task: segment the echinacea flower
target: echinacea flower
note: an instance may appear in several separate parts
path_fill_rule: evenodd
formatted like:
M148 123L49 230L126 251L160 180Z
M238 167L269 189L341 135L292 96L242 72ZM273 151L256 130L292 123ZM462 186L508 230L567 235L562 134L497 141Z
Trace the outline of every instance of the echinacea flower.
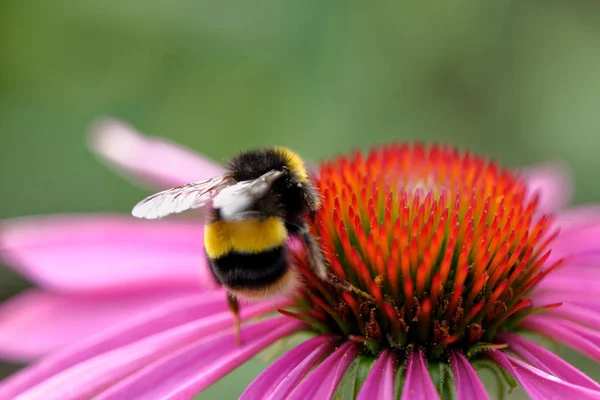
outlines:
M293 247L292 263L304 276L303 286L291 296L242 306L242 344L237 346L224 292L212 279L202 249L203 224L196 220L139 221L125 216L87 215L29 218L5 221L1 226L0 249L3 261L38 285L0 306L0 354L7 359L35 362L0 383L0 399L163 399L192 397L268 346L301 330L314 336L283 355L260 374L241 396L245 399L329 399L336 393L356 399L431 399L456 395L460 400L489 398L476 370L487 367L501 379L515 379L532 398L600 399L600 385L547 349L521 335L530 331L568 345L600 363L600 207L592 205L561 211L569 196L569 180L562 170L547 166L518 173L450 147L398 144L325 162L314 177L324 201L311 226L319 239L332 273L340 280L335 286L312 276L301 248ZM96 152L126 174L162 188L216 176L223 171L208 160L164 140L144 136L115 121L107 121L92 143Z

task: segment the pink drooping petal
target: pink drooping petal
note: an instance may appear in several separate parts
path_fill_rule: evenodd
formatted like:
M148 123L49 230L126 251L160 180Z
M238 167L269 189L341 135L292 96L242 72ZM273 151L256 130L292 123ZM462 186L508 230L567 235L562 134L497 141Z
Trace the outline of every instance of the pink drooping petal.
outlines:
M68 215L70 216L34 217L5 221L0 224L0 258L10 266L39 285L55 291L82 292L129 292L147 288L165 288L169 287L198 288L202 285L210 287L215 286L203 250L203 225L196 222L170 221L143 221L123 216L95 215Z
M409 354L401 400L425 400L440 399L439 395L433 383L427 367L423 353L420 351L414 351Z
M565 303L559 307L548 310L543 314L546 316L555 316L564 319L573 321L585 326L587 326L600 331L600 312L578 305L569 303Z
M526 362L535 367L541 370L557 377L567 382L594 390L600 391L600 385L555 354L541 346L518 335L508 333L499 335L499 339L509 344L509 349L514 352Z
M138 316L146 310L153 309L167 303L194 295L193 290L162 291L131 294L122 294L114 296L69 296L31 289L0 305L0 357L16 361L31 361L63 346L88 337L97 332L120 324Z
M232 315L228 310L220 313L167 330L133 343L102 354L82 362L53 376L19 395L21 400L80 398L85 399L95 396L102 392L108 387L132 374L142 370L156 361L160 364L171 355L177 355L179 349L184 349L192 343L208 341L212 339L228 339L234 347L232 323ZM244 320L265 314L273 309L269 304L257 304L252 306L244 308L241 315ZM212 343L205 350L214 353L220 352L219 346ZM192 358L203 365L211 358L202 359L199 354ZM157 379L143 382L155 388L159 387ZM170 377L175 373L175 369L169 369ZM145 396L133 396L128 398L140 398ZM149 396L149 398L163 398L159 397ZM3 400L9 397L0 397Z
M327 349L327 351L321 351L317 353L315 352L298 364L298 366L291 371L271 392L268 398L270 400L281 400L288 399L290 394L298 385L310 370L327 356L331 354L332 349ZM249 397L250 400L253 397Z
M554 303L564 302L589 306L594 305L600 308L600 296L597 295L600 284L600 265L567 262L553 271L540 281L532 291L531 296L535 306L541 306Z
M542 334L554 340L565 344L600 362L600 332L580 325L574 322L553 318L538 316L531 316L523 320L520 326Z
M191 398L243 363L256 354L276 341L297 331L303 327L302 323L285 317L281 317L257 323L242 330L242 345L236 345L233 332L215 335L200 339L174 353L151 364L123 380L96 397L97 400L123 400L135 398L162 399L184 399Z
M455 381L458 399L489 399L484 387L476 372L465 356L460 353L456 352L450 356L450 361Z
M225 170L216 163L188 149L163 138L148 136L140 133L130 126L122 122L112 119L103 119L95 123L91 128L90 146L92 150L111 166L121 172L127 177L134 178L154 188L164 189L211 178L222 174Z
M223 312L227 310L224 290L217 290L203 293L198 293L164 302L128 320L99 332L63 348L43 358L37 363L26 368L4 380L0 385L0 398L11 398L66 369L84 361L124 346L129 345L145 338L190 322Z
M566 234L574 230L600 225L600 207L596 204L592 204L588 205L581 205L569 208L561 211L557 214L555 222L558 227L559 225L561 234Z
M600 224L573 230L559 235L552 244L552 253L547 263L551 263L562 258L567 258L568 262L574 265L588 261L588 259L598 259L600 254Z
M251 400L259 398L272 400L285 397L288 392L284 393L285 391L284 387L288 387L293 388L315 364L321 360L325 355L330 353L337 340L334 336L326 335L319 335L301 344L278 359L266 369L249 385L241 396L239 400Z
M547 373L526 363L505 354L500 351L493 351L488 353L489 357L513 376L521 385L531 398L535 400L560 399L578 399L576 400L596 399L600 399L600 392L593 390L564 381L553 375Z
M543 286L548 283L553 283L551 288L560 290L564 289L558 286L558 282L562 280L570 280L575 281L578 279L584 279L587 281L595 281L600 282L600 265L596 265L588 263L579 263L565 262L565 264L556 269L546 276L536 287Z
M531 294L531 299L533 300L534 306L538 307L547 305L560 303L567 304L575 304L600 313L600 299L596 296L591 296L585 288L581 290L553 290L544 284L545 278L534 289Z
M342 345L332 354L311 372L291 393L286 399L292 400L319 399L327 400L332 398L344 374L359 352L359 346L354 342L348 341Z
M383 380L383 384L380 390L380 394L382 399L395 399L394 382L395 382L396 364L395 359L390 355L386 368L384 372Z
M565 263L560 266L559 270L565 270L569 267L578 266L587 266L596 268L600 267L600 251L594 248L593 250L581 252L577 252L571 255L567 255L563 258ZM552 257L550 260L554 260Z
M538 208L541 213L551 213L556 211L566 205L571 199L573 189L571 173L565 165L557 164L546 164L527 169L524 173L525 178L528 184L528 191L530 194L539 193L540 197Z
M337 341L337 340L332 343L320 348L316 350L303 360L293 367L293 370L283 378L280 382L276 382L276 386L272 390L269 400L283 400L288 398L290 393L295 389L298 384L315 365L321 361L333 351L333 346ZM249 397L250 400L253 397Z
M581 293L583 290L589 296L600 298L600 279L597 280L587 274L578 277L573 274L568 275L559 273L555 275L551 273L535 287L535 292L542 293L546 291L557 294L572 292Z
M538 290L541 288L536 288L531 297L535 306L537 307L552 304L562 303L567 304L575 304L600 313L600 300L597 296L592 296L584 290L577 291L560 291Z
M394 400L394 382L395 364L394 359L386 349L381 354L369 373L360 390L357 400L368 400L372 399L389 400Z

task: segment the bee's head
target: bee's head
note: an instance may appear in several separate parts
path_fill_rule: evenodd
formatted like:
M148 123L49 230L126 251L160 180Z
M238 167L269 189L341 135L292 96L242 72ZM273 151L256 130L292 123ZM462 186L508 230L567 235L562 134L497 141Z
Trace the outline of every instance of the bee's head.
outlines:
M308 179L303 160L295 153L288 149L279 147L273 148L266 148L247 151L240 154L229 162L229 170L236 181L254 180L266 173L273 170L283 171L286 174L281 178L285 180L289 180L300 183L304 183Z

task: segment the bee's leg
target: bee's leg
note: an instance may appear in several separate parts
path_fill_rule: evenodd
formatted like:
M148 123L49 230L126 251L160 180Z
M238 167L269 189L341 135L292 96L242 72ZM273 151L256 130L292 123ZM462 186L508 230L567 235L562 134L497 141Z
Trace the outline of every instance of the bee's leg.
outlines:
M234 332L236 339L236 344L241 346L241 336L240 327L241 321L239 313L239 303L237 299L234 295L227 291L227 299L229 308L233 314L234 322Z
M322 251L316 239L310 234L308 226L305 223L300 225L294 225L297 231L295 233L303 242L306 248L310 268L320 279L327 281L328 274L327 269Z
M309 260L309 264L313 272L321 279L342 290L355 293L369 300L375 300L372 296L356 287L350 283L342 279L327 269L322 251L316 239L310 233L307 224L303 224L301 225L296 225L297 229L296 234L301 238L305 245L307 250Z

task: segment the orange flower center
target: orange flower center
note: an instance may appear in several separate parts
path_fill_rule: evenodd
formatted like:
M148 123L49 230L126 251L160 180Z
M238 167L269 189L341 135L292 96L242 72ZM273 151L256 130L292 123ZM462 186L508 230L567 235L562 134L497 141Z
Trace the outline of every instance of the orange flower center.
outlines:
M323 164L317 182L324 203L313 222L313 229L321 244L332 273L359 290L343 290L319 280L310 273L301 254L296 256L296 263L308 279L299 301L301 311L296 316L311 322L316 329L337 333L366 342L371 348L421 346L434 358L441 356L448 347L468 349L484 342L492 342L497 331L509 327L532 310L528 294L534 285L555 266L544 266L550 252L548 248L554 236L550 230L551 218L536 213L537 197L527 195L525 182L517 175L479 157L447 147L415 145L393 145L373 150L365 156L359 153Z

